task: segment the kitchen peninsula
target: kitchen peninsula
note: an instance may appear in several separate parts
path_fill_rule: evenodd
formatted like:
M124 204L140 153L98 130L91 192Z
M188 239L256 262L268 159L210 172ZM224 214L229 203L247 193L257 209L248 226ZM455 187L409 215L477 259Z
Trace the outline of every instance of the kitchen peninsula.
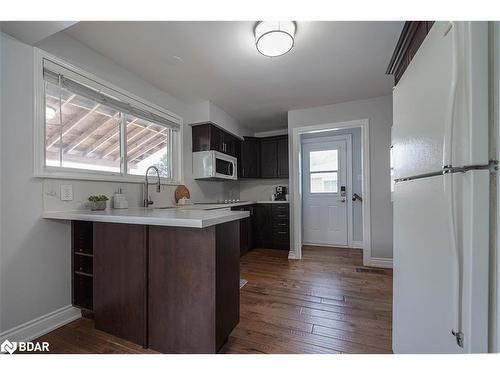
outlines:
M136 208L124 210L94 211L85 210L60 212L44 212L43 217L49 219L72 220L72 251L73 305L94 312L95 328L163 353L216 353L224 343L232 330L239 323L239 263L240 247L239 220L250 216L246 211L159 209Z

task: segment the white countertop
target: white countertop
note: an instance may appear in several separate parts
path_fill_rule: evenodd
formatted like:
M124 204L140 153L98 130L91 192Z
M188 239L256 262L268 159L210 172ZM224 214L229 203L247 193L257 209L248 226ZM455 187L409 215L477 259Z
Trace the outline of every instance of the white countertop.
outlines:
M257 201L254 203L263 204L289 204L290 202L291 201L276 200L274 201Z
M190 210L195 210L199 209L204 210L209 210L229 208L233 207L249 205L256 204L275 204L284 203L288 205L289 201L272 201L243 201L228 203L201 203L191 204L183 206L178 206L179 209Z
M133 224L168 226L182 227L203 228L223 223L241 219L249 216L249 212L245 211L232 211L228 209L223 209L219 210L215 209L210 210L198 209L187 209L183 208L156 209L146 208L113 209L102 211L81 210L73 211L49 211L42 214L43 218L51 219L93 221L98 222Z

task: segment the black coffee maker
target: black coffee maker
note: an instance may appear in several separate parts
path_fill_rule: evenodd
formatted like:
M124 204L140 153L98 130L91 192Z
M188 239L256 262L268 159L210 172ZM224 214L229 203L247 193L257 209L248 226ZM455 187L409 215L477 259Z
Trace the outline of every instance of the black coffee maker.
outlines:
M287 188L286 186L276 186L275 200L278 201L284 201L286 200Z

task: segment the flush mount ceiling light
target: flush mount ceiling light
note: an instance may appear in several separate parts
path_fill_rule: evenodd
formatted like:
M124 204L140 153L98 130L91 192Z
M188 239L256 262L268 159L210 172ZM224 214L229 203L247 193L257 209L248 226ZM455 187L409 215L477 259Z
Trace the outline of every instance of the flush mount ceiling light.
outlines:
M53 108L49 106L46 106L45 111L46 122L54 118L55 114L56 114L56 110Z
M292 21L261 21L256 24L254 32L257 50L262 54L269 57L275 57L283 55L290 51L294 45L294 40L296 29L296 24Z

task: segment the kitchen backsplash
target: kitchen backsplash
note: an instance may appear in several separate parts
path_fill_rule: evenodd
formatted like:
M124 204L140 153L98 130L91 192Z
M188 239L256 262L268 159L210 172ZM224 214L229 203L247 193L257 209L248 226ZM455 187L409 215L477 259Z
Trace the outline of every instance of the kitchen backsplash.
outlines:
M240 190L239 194L240 196L240 200L249 201L258 201L271 200L271 196L275 193L275 187L279 185L288 187L289 183L289 179L245 179L239 181Z
M143 184L137 183L127 183L96 181L44 179L43 190L44 211L78 210L87 208L88 196L95 195L105 194L110 200L108 203L108 209L110 206L110 202L114 193L121 189L125 195L130 207L138 207L142 206L143 194ZM225 199L239 199L239 186L238 182L219 182L195 181L187 188L190 190L192 202L214 202L221 201ZM154 206L169 206L175 204L174 193L177 186L173 185L162 185L160 193L157 193L153 182L149 189L149 194L154 203ZM73 199L69 201L65 201L61 200L61 185L71 185L73 192Z

